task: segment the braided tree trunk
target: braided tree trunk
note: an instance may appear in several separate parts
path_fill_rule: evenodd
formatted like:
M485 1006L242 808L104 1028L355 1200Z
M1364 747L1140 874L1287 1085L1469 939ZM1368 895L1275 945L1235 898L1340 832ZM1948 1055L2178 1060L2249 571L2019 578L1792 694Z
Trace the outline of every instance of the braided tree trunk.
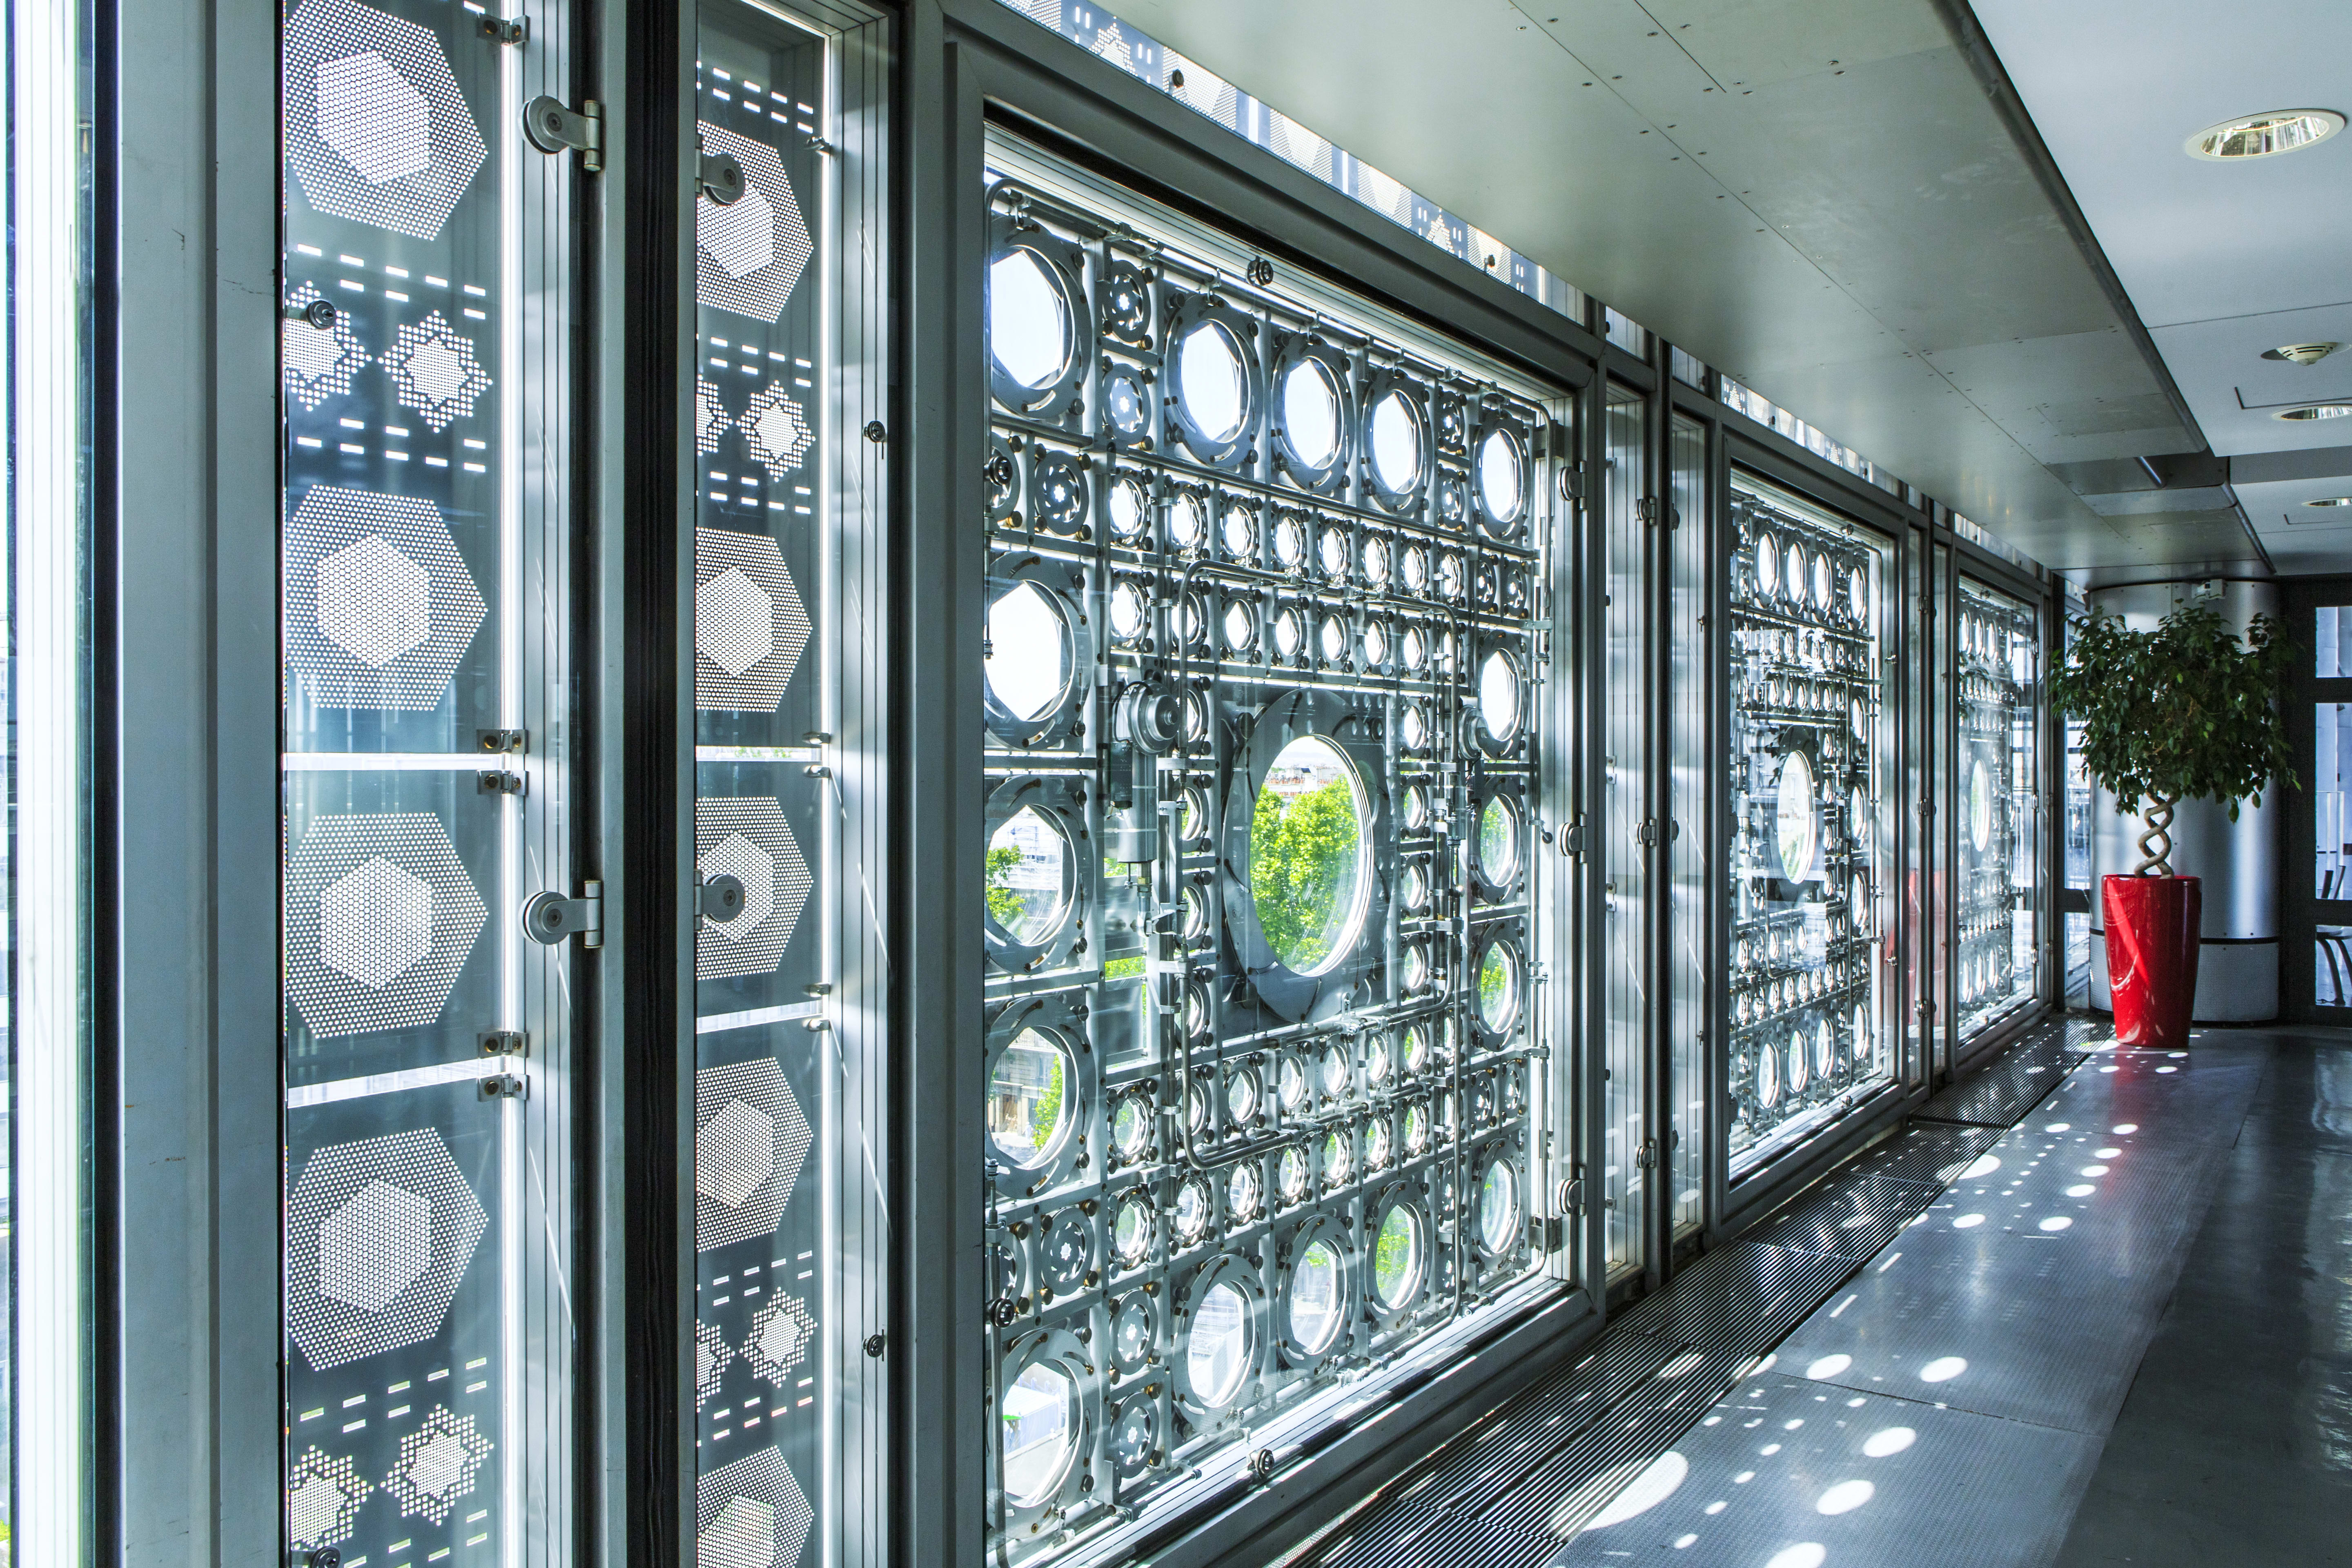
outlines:
M2133 875L2170 877L2173 873L2168 859L2172 844L2168 833L2177 797L2155 796L2147 816L2147 827L2137 839L2137 847L2144 858Z

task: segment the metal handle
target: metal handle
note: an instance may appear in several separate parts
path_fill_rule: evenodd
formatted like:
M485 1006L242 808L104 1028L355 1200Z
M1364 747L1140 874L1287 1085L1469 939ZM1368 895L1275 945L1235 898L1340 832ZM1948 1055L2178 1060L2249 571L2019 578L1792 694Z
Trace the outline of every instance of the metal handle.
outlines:
M526 935L543 945L554 945L574 935L581 936L583 947L593 948L602 946L601 902L601 882L583 883L583 897L568 900L552 891L542 891L527 901L521 914Z

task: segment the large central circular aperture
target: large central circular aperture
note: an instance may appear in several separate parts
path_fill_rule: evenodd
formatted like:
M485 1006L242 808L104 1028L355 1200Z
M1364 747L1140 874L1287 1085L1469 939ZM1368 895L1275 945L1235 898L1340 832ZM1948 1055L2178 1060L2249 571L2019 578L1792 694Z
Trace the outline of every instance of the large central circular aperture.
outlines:
M1055 1366L1042 1363L1031 1365L1005 1391L1003 1400L1003 1484L1008 1500L1014 1507L1035 1507L1048 1500L1060 1486L1076 1447L1076 1389L1071 1379Z
M1067 837L1051 817L1025 805L1011 816L992 836L986 856L986 893L988 912L1014 942L1031 945L1046 940L1063 921L1070 902L1076 866Z
M1019 1169L1036 1169L1059 1155L1077 1119L1070 1101L1074 1072L1068 1052L1050 1037L1032 1028L1018 1035L999 1056L989 1083L988 1121L990 1137L998 1152Z
M1778 779L1775 816L1776 842L1784 879L1793 882L1807 881L1812 878L1819 845L1819 827L1814 797L1814 778L1811 763L1803 752L1791 752L1783 760Z
M1034 584L1023 580L993 602L988 615L986 674L990 689L1008 711L1022 721L1036 720L1060 703L1067 690L1071 664L1069 630L1058 610Z
M1297 460L1307 468L1318 470L1328 468L1339 451L1340 406L1339 394L1329 371L1317 360L1304 360L1291 366L1282 379L1284 437Z
M1250 830L1249 869L1252 903L1273 957L1285 967L1301 974L1320 973L1345 957L1361 931L1368 884L1367 797L1355 771L1337 746L1318 735L1294 739L1276 755L1255 797Z
M1340 1257L1336 1247L1328 1240L1318 1240L1307 1248L1293 1268L1289 1302L1289 1330L1292 1340L1309 1354L1322 1354L1338 1336L1344 1316L1339 1294L1341 1279Z
M1423 435L1421 415L1402 392L1391 391L1381 398L1372 409L1370 423L1370 445L1374 472L1381 487L1392 495L1408 492L1416 486L1422 475Z
M1230 1403L1238 1393L1248 1370L1249 1334L1247 1305L1239 1289L1230 1283L1213 1284L1202 1298L1193 1315L1186 1366L1196 1399L1212 1409Z
M1984 761L1980 758L1973 761L1969 775L1968 809L1969 837L1974 850L1980 854L1987 848L1990 835L1993 800L1993 791L1990 772Z
M1246 384L1244 360L1230 329L1216 321L1206 321L1193 327L1178 344L1176 377L1184 412L1201 437L1213 444L1228 443L1240 434L1244 413Z
M1071 328L1061 291L1047 274L1046 265L1031 250L1016 247L991 264L988 316L991 352L1000 371L1021 385L1034 390L1049 386L1066 371L1071 353Z

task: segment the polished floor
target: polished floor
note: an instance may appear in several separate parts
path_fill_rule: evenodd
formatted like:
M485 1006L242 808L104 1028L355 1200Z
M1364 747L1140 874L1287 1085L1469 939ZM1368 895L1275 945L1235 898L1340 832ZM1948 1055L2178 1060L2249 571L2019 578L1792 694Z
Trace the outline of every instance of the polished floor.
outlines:
M1758 1568L1901 1563L1907 1568L2352 1563L2352 1037L2338 1031L2204 1031L2185 1056L2116 1051L2078 1024L2067 1044L2090 1054L1987 1149L1663 1455L1605 1501L1550 1560L1559 1566L1654 1562Z

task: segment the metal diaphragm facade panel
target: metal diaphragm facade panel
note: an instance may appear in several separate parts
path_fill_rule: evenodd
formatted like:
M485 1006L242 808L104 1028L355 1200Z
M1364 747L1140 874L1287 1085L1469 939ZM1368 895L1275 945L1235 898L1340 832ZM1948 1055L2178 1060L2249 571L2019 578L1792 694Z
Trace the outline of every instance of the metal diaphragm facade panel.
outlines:
M285 1531L296 1560L370 1568L569 1561L573 1141L565 951L523 942L517 915L528 892L571 887L568 412L571 169L521 145L520 107L534 92L562 89L569 16L560 5L537 14L529 52L485 35L478 14L430 0L299 0L280 19L285 253L279 351L284 487L281 518Z
M1730 494L1730 750L1727 760L1730 813L1729 1146L1733 1178L1829 1125L1894 1079L1895 1063L1890 952L1893 819L1893 710L1884 689L1892 581L1892 546L1848 520L1739 475Z
M2042 830L2039 805L2040 641L2036 607L1962 575L1956 627L1958 795L1951 804L1955 817L1958 942L1953 972L1959 1043L2012 1011L2031 1005L2041 996L2039 938Z
M987 468L986 788L986 1079L990 1550L1010 1559L1100 1557L1201 1470L1333 1415L1338 1393L1504 1294L1543 1289L1550 1137L1560 1124L1533 928L1539 881L1535 680L1550 656L1541 587L1567 437L1553 394L1340 289L1002 135L992 139L986 291L992 437Z

